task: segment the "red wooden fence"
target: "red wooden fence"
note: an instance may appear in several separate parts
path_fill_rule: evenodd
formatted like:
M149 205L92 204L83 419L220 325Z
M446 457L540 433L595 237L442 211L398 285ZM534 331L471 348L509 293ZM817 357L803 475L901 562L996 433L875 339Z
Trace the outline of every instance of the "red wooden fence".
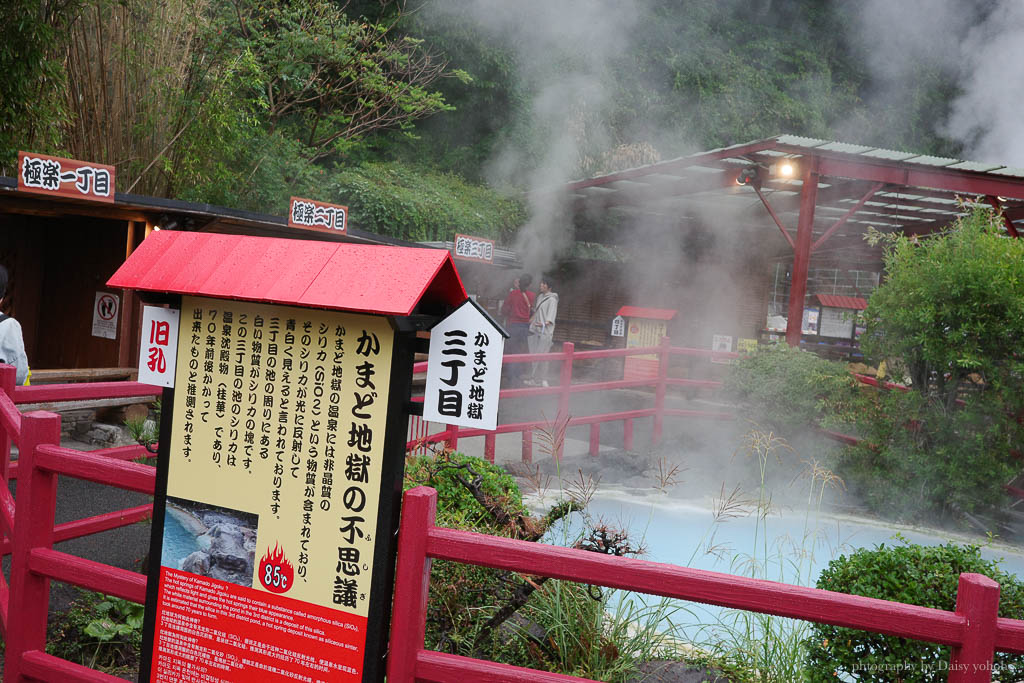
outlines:
M999 585L980 575L962 574L955 613L723 574L439 528L434 525L436 493L423 488L407 492L400 536L394 614L389 663L389 681L578 681L582 679L426 651L423 642L430 557L463 562L867 630L953 646L950 681L962 683L990 682L993 650L1024 654L1024 622L996 617ZM154 492L155 468L125 460L148 454L140 447L81 452L60 447L60 417L48 412L19 413L16 404L124 396L152 397L155 388L132 382L14 388L14 368L0 365L0 474L0 520L5 552L13 553L9 588L0 576L0 624L6 637L5 681L114 682L119 679L46 654L45 635L51 578L140 603L145 599L146 576L54 551L53 543L148 518L150 505L54 526L58 473L145 493ZM570 343L554 358L562 360L561 382L558 387L506 390L505 396L559 393L559 412L566 417L570 393L641 386L649 382L620 380L572 385L572 360L582 358L608 358L652 351L639 349L575 353ZM709 386L715 383L669 378L664 370L655 381L655 407L638 411L574 418L568 424L597 424L614 419L625 420L628 445L633 418L655 417L655 435L664 416L679 415L725 418L726 414L664 409L665 386ZM663 346L657 348L664 369L671 354L712 355L704 351ZM531 433L542 424L525 423L499 429L522 432L526 457ZM426 437L432 440L484 434L478 430L452 431ZM20 473L16 501L5 484ZM19 447L18 463L10 464L11 441ZM529 363L534 357L526 354L510 359Z
M393 620L387 673L389 683L411 683L415 681L561 683L584 679L425 650L424 639L431 558L537 575L841 626L951 646L950 683L986 683L991 681L994 650L1024 654L1024 621L998 618L999 584L985 576L965 573L960 576L955 613L940 610L745 577L442 528L435 526L437 494L432 488L419 487L405 493L400 533L393 613L403 618Z
M572 342L564 342L560 352L545 354L511 354L503 357L503 364L548 361L550 365L558 362L560 368L558 384L548 387L505 388L500 390L499 400L536 396L557 396L557 411L553 422L541 420L498 425L497 430L461 429L456 425L447 426L443 431L428 434L422 419L417 418L410 421L408 449L419 449L425 444L447 442L450 447L457 448L459 438L485 437L484 458L494 462L495 434L522 433L522 462L533 462L533 432L558 427L589 426L589 453L596 456L599 450L601 423L623 421L624 449L632 451L634 419L652 418L652 444L661 443L665 416L729 420L735 417L732 412L673 409L665 407L667 388L671 386L713 390L722 386L719 381L669 377L670 360L675 356L687 356L716 360L739 358L739 353L669 346L669 339L664 338L659 346L576 352ZM658 354L658 374L652 378L574 383L574 361L623 358L627 356ZM617 389L632 389L641 387L654 389L652 407L635 410L584 416L571 416L569 412L570 395L588 392L604 392ZM414 372L425 372L426 363L414 365ZM554 457L563 455L560 448Z
M0 575L0 625L6 641L4 680L19 682L32 680L99 683L121 679L45 654L50 581L54 579L91 590L141 603L145 601L145 575L101 564L54 550L53 543L131 524L151 516L152 505L144 505L58 525L54 523L58 474L151 494L156 480L154 467L125 460L152 456L141 445L85 452L60 447L61 421L57 414L41 411L19 414L17 404L124 397L151 398L161 390L134 382L106 382L86 384L15 387L15 368L0 364L0 472L4 481L0 491L0 527L3 539L3 553L12 555L9 587ZM17 498L11 496L7 483L18 477ZM18 461L10 463L10 444L18 446Z

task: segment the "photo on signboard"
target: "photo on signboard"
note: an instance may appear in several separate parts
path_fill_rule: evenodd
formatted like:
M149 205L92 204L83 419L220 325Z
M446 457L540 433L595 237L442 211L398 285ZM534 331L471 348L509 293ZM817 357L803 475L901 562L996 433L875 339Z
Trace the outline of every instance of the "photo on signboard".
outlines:
M259 515L186 499L167 496L165 510L161 565L247 587L252 587Z

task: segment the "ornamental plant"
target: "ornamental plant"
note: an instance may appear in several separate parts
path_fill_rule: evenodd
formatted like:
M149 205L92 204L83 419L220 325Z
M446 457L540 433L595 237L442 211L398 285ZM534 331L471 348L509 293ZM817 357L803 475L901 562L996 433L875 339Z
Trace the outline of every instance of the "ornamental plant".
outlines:
M1024 618L1024 583L999 568L998 562L983 559L978 545L949 543L941 546L922 546L908 543L898 536L899 544L890 546L881 545L832 560L817 580L817 588L951 611L955 609L959 574L966 572L984 574L1001 584L999 616L1018 619ZM809 683L843 680L886 683L897 681L921 683L947 681L950 647L822 624L814 624L805 643L807 650L806 670ZM996 653L994 667L998 680L1017 680L1024 671L1024 656Z

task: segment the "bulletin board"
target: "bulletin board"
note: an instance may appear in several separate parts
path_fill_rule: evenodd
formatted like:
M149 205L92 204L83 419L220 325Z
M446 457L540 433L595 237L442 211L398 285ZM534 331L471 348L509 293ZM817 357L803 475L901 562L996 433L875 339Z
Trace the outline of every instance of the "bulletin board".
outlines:
M404 430L389 421L400 402L389 400L396 334L386 317L219 299L184 297L181 304L175 387L164 395L170 409L162 427L143 663L140 681L209 680L252 682L274 679L312 681L365 681L382 679L382 661L391 595L392 525L403 462L387 462L385 438L404 440Z

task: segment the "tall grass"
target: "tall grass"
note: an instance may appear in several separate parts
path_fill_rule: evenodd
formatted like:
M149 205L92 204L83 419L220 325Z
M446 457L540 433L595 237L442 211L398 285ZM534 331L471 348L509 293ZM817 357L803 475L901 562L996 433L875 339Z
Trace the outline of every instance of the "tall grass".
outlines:
M695 553L703 551L728 561L729 573L805 586L812 585L815 554L822 542L820 510L826 490L844 488L843 481L815 460L804 460L794 483L801 482L807 487L807 509L804 514L802 531L797 539L787 535L776 537L771 533L771 519L777 511L771 491L766 484L770 468L799 457L789 444L771 432L755 428L747 434L737 453L757 461L759 480L756 496L746 499L738 488L723 496L715 502L713 523ZM805 656L803 644L810 626L807 622L747 611L725 610L711 623L698 625L694 644L715 658L745 672L753 682L802 680ZM733 552L715 544L715 530L730 519L753 514L755 519L749 552Z

